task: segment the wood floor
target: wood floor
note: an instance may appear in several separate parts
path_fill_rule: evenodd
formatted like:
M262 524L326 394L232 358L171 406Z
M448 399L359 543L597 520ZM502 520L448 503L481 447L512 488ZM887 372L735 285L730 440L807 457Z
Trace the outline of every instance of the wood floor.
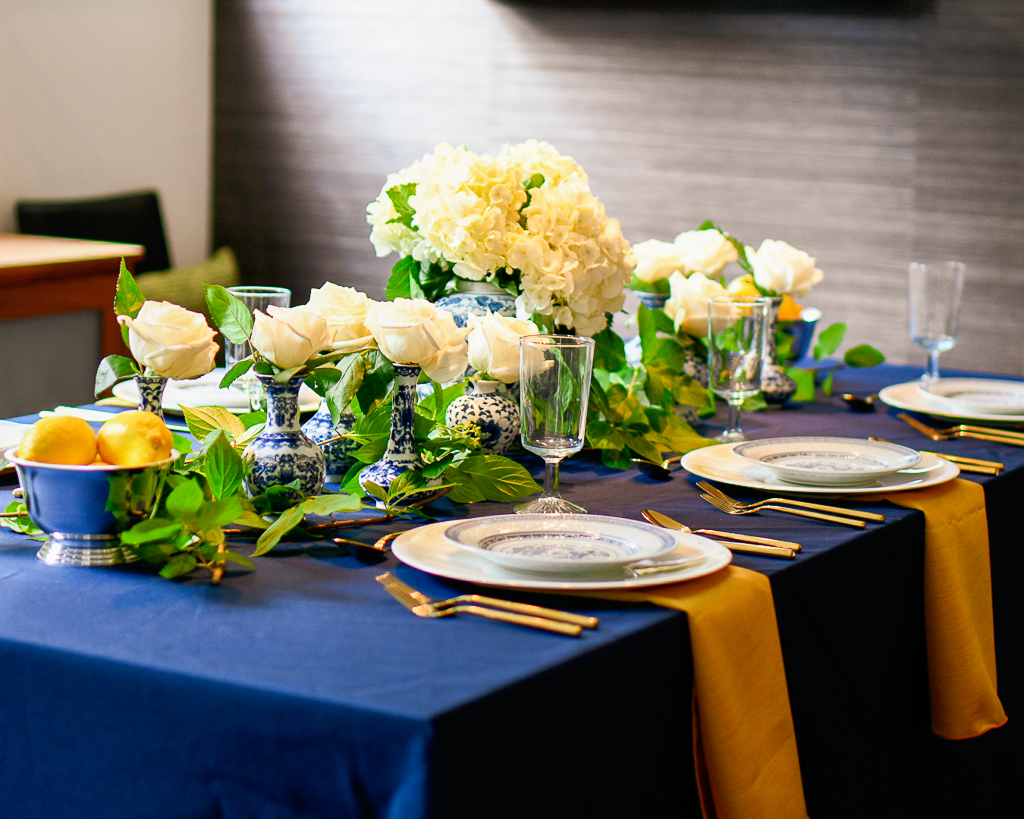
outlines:
M582 162L594 190L630 240L669 239L709 218L751 245L765 238L783 239L815 256L827 278L805 301L824 310L825 322L848 321L850 343L871 342L895 361L924 361L907 337L906 265L912 258L958 258L969 265L959 344L942 358L947 364L1020 374L1024 357L1024 4L1013 0L936 0L932 2L816 2L536 3L481 0L218 0L216 10L215 239L236 249L248 281L292 286L298 303L325 280L363 288L379 298L393 259L374 258L364 208L377 195L386 176L417 159L442 140L493 153L505 142L544 138Z

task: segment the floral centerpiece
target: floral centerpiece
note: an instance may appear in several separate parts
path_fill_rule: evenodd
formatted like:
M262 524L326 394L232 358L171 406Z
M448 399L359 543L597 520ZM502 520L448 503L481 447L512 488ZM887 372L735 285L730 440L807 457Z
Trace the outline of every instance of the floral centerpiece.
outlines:
M388 297L422 297L432 301L454 290L459 282L488 282L515 296L517 312L545 328L593 335L607 326L607 314L622 308L624 287L632 275L633 257L616 220L608 218L603 206L590 190L586 173L572 158L561 154L550 144L533 140L517 145L504 145L496 157L442 144L418 162L389 177L377 199L368 206L371 240L379 257L396 251L400 256L387 286Z

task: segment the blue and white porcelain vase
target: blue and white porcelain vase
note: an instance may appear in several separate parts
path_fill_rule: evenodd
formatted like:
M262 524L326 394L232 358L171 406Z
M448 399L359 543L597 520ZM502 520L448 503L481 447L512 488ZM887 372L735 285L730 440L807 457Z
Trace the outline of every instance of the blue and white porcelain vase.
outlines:
M518 436L520 429L520 413L518 405L497 390L501 382L491 380L469 381L464 395L454 399L447 409L445 421L448 426L466 422L474 424L480 429L482 450L494 454L503 454Z
M382 458L362 471L358 481L364 489L369 482L387 490L398 477L409 470L421 467L422 463L415 449L413 423L416 395L416 386L421 368L415 365L394 364L395 377L392 398L391 430L386 450ZM406 496L403 504L411 504L431 496L434 492L425 491ZM439 484L441 480L434 480L432 484ZM377 505L383 507L382 503L378 500Z
M166 376L154 375L135 375L134 377L139 393L139 399L138 410L152 412L162 419L164 418L162 406L163 394L168 380Z
M298 393L304 379L297 377L285 383L278 383L272 376L259 374L257 376L267 393L267 417L265 427L245 449L242 456L244 469L244 487L249 497L260 494L272 486L283 486L298 480L298 491L292 493L295 500L320 493L325 479L325 459L319 448L308 438L299 425Z
M783 297L774 297L771 301L771 305L767 335L767 347L762 369L761 391L767 404L778 405L783 404L797 392L797 383L786 374L778 359L776 334L778 330L778 321L779 311L783 301Z
M352 412L340 415L338 423L334 425L326 400L323 400L315 415L302 426L302 430L311 441L318 445L325 459L326 469L325 481L329 482L340 483L356 460L351 454L360 444L349 439L334 441L325 445L320 445L325 441L337 438L351 431L356 419Z
M506 316L516 316L515 296L488 282L477 282L458 279L456 292L438 299L434 305L451 313L457 326L461 328L468 326L469 315L483 316L490 313Z

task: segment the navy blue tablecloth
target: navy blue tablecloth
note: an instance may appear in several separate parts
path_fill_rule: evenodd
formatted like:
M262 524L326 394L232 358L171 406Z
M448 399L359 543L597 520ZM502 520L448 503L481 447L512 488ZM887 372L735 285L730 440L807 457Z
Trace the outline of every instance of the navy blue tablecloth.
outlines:
M94 570L49 567L34 558L37 543L0 529L0 817L159 817L698 816L689 739L692 671L685 615L656 608L524 593L507 595L597 615L602 627L577 640L466 617L421 621L397 605L372 578L387 568L430 595L442 596L469 588L383 559L354 555L323 544L275 551L252 573L230 570L219 588L199 577L168 583L141 567ZM751 437L785 434L876 435L913 446L1003 460L1009 469L997 478L981 477L989 507L1000 689L1011 723L978 739L954 744L929 733L922 594L923 516L880 503L887 522L860 531L773 514L730 518L703 502L689 475L661 483L632 472L611 472L583 454L564 464L562 493L595 512L639 518L640 508L655 507L691 525L798 539L806 548L792 563L737 554L735 563L771 576L808 804L811 817L946 815L993 812L1024 770L1014 718L1022 698L1021 609L1015 589L1024 568L1014 514L1024 485L1024 449L976 441L929 442L886 411L857 416L835 398L813 404L744 415ZM836 389L866 392L917 376L913 368L885 367L842 373ZM435 513L452 517L509 511L497 503L463 507L442 500ZM384 527L344 533L371 542ZM0 485L4 504L14 483Z

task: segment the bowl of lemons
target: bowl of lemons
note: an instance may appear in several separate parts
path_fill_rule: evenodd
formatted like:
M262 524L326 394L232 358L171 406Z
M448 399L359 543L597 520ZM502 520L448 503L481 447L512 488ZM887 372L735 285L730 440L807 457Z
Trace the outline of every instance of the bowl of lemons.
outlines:
M160 495L166 474L178 454L172 450L172 436L161 418L153 413L133 410L116 414L96 432L83 420L74 416L55 415L40 419L28 430L17 447L7 450L3 457L15 466L31 520L49 535L37 557L52 565L106 566L134 561L135 555L121 546L117 535L150 512Z

